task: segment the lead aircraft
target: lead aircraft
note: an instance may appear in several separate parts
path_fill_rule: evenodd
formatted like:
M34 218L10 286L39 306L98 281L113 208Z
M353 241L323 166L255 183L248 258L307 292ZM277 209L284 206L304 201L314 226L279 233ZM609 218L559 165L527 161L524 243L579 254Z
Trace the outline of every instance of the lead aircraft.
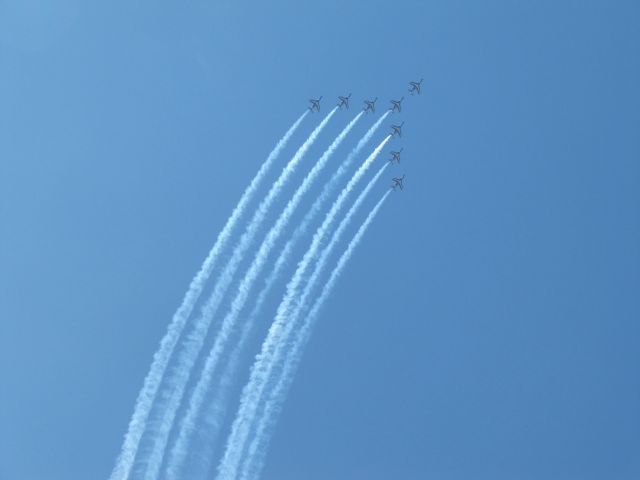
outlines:
M421 85L423 81L423 77L419 82L410 81L409 84L409 91L412 95L415 93L420 94L421 92Z

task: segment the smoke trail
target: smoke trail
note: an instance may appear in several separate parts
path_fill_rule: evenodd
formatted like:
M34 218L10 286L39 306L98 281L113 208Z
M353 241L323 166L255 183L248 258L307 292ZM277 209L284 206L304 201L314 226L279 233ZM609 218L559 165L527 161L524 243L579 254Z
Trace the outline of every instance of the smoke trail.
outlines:
M322 224L315 233L311 244L287 286L286 292L277 310L276 317L270 328L267 336L252 368L249 382L245 387L242 394L239 409L233 424L224 455L218 468L218 479L223 480L235 477L238 465L256 407L270 373L269 368L273 354L279 342L282 331L290 315L293 301L297 296L298 290L308 266L317 253L321 242L328 232L335 218L348 196L392 136L388 135L374 150L358 169L335 201L326 216Z
M242 259L264 220L272 204L287 182L308 149L337 110L337 106L326 116L310 135L282 171L280 176L272 185L267 195L261 202L251 219L223 270L220 274L210 297L202 308L201 315L196 319L193 331L189 334L184 342L184 348L178 358L171 377L167 381L167 392L168 400L165 405L160 406L161 418L157 431L152 433L153 446L148 461L145 478L151 480L156 478L159 473L163 455L171 428L189 378L189 374L200 352L212 319L224 296Z
M279 365L283 360L284 351L291 333L295 328L300 316L303 312L310 296L329 257L347 227L372 188L389 164L384 164L377 172L357 198L333 234L329 243L323 250L317 262L313 272L306 285L302 294L298 300L293 312L289 315L279 343L268 367L269 372L278 369ZM257 423L256 431L253 436L252 446L246 454L247 459L244 466L256 463L252 459L258 444L259 446L262 441L260 432L264 430L264 426L262 424L265 420L263 416L260 422ZM266 384L263 388L262 395L266 395L271 391L270 384ZM240 478L245 478L243 473Z
M319 312L332 290L336 282L368 227L371 223L389 194L391 190L388 190L370 212L339 259L336 266L295 336L292 346L287 353L282 370L273 389L269 389L268 397L245 461L240 479L245 480L258 478L263 466L269 441L275 425L303 354L304 349L311 334Z
M210 432L214 438L220 428L219 419L224 417L230 389L236 374L241 353L242 352L265 301L272 287L280 275L290 256L293 249L299 240L306 232L309 226L350 166L362 149L370 140L385 119L389 114L388 110L374 123L358 142L356 146L349 154L346 159L336 170L303 218L279 255L272 270L267 278L252 310L242 328L239 341L235 344L219 380L218 388L214 390L214 397L211 401L205 422L204 432ZM210 463L214 458L210 455L205 455L200 458L201 471L209 471ZM177 472L172 472L173 476L177 476Z
M234 228L275 160L308 113L306 110L294 123L280 140L264 162L243 194L239 202L228 219L211 250L196 275L192 280L180 306L173 316L168 328L167 332L161 341L160 346L154 355L151 366L136 400L135 407L124 438L123 444L110 478L112 480L124 480L128 478L136 456L140 440L145 429L147 420L169 360L187 321L211 273L222 250L226 245Z
M318 176L327 164L332 155L362 116L361 111L342 131L327 149L308 173L266 236L259 248L250 267L239 285L237 294L233 300L229 311L224 318L219 332L211 349L195 388L191 396L187 410L180 427L178 437L169 457L167 472L169 478L178 478L177 474L188 452L188 443L195 426L214 374L231 335L234 330L240 313L244 307L252 287L280 236L288 224L295 210ZM221 418L212 427L211 434L215 436L220 425Z
M316 216L352 163L361 150L370 140L375 132L389 114L387 110L373 125L360 140L344 161L336 170L303 218L279 255L274 267L265 281L247 321L243 326L239 341L233 346L233 350L220 378L218 387L215 391L205 422L206 426L203 431L215 431L219 428L218 419L224 417L230 389L236 374L240 357L254 325L266 299L276 281L279 277L291 254L292 250L306 232L309 226ZM204 455L200 460L202 471L209 471L210 463L214 458L210 455Z

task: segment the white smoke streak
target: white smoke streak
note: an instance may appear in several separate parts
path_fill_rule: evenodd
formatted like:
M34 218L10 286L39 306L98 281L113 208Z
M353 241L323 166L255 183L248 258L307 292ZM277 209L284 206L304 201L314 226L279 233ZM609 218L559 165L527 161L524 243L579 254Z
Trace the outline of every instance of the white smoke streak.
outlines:
M218 236L216 241L196 275L192 280L180 306L173 316L166 333L162 339L159 348L154 355L151 366L136 400L135 407L124 438L123 444L110 478L112 480L125 480L129 477L150 412L169 361L189 317L216 263L220 254L226 245L235 227L273 163L307 114L307 110L294 123L280 140L264 162L243 194L240 200Z
M173 368L173 375L166 380L166 388L168 399L159 409L161 418L156 430L151 432L152 445L151 452L147 459L147 465L145 479L150 480L155 480L159 473L170 431L185 390L191 370L201 350L208 330L212 320L248 248L263 222L275 199L282 190L308 149L337 110L337 106L326 116L311 134L284 168L281 174L271 187L267 195L261 202L235 248L230 259L219 276L211 295L203 307L200 315L196 320L193 330L187 337L183 343L184 347Z
M277 241L287 226L298 205L320 174L333 154L364 113L361 112L345 127L308 173L264 239L257 252L251 265L239 285L237 293L231 304L230 310L226 315L190 399L188 407L180 426L178 437L170 453L167 468L168 478L177 478L181 466L188 452L188 443L194 429L214 375L236 325L239 316L248 298L254 283L264 266ZM219 418L209 426L210 434L215 435L223 418Z
M311 245L298 265L297 269L289 283L285 294L278 308L276 317L270 328L267 336L252 368L249 382L245 387L242 394L239 410L234 421L225 452L218 469L218 479L223 480L236 477L238 465L241 459L243 450L258 403L270 374L270 369L274 355L292 310L293 301L298 295L298 290L308 266L318 252L321 242L329 231L332 224L348 196L392 136L388 135L374 150L355 173L333 204L325 219L314 235Z
M265 390L267 397L250 445L242 469L240 480L254 479L258 477L263 466L269 441L274 427L303 354L307 342L311 334L318 313L333 288L335 283L365 232L390 192L389 189L370 212L338 261L335 268L297 333L293 331L305 310L304 306L314 285L317 281L320 273L340 235L339 231L349 224L359 206L357 200L346 216L318 262L314 274L309 281L306 288L298 310L290 320L292 326L290 335L295 337L290 348L285 357L280 368L280 374L274 373L276 378ZM373 185L386 166L384 165L370 183L368 187ZM363 200L368 192L366 189L358 200ZM283 338L281 345L286 345L288 340ZM273 370L278 371L277 365Z
M359 153L372 137L375 132L390 112L386 112L370 128L324 186L322 191L304 217L280 253L271 272L265 281L247 321L243 326L239 341L234 346L228 362L221 376L205 421L207 431L219 429L218 419L225 416L229 390L236 375L241 352L242 352L267 297L290 257L293 248L306 232L309 226L334 190L340 180L348 170L348 168ZM204 455L200 460L202 467L201 471L209 471L210 463L214 459L209 455Z

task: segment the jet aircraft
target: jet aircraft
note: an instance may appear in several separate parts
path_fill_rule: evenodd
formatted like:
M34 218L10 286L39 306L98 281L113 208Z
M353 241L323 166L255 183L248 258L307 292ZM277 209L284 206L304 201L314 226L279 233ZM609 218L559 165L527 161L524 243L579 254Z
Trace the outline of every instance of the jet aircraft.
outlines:
M415 82L411 81L409 83L409 90L408 90L411 94L412 95L415 93L421 94L421 85L423 81L422 77L419 82Z
M401 189L399 190L403 190L403 183L405 175L404 176L404 173L402 177L395 177L391 180L394 182L391 186L394 190L398 187Z
M401 112L401 103L404 97L403 97L399 100L390 100L390 102L392 105L393 106L389 109L393 112L397 110L399 112Z
M401 138L401 129L404 123L404 121L399 125L392 125L389 127L393 130L392 135L393 136L395 136L397 133Z
M366 114L369 111L373 112L371 113L375 112L375 103L377 100L377 96L375 99L371 101L367 100L364 101L365 106L363 110Z
M351 93L349 93L346 97L344 96L340 96L338 97L339 101L338 106L339 108L346 107L348 110L349 106L349 100L351 96Z
M399 151L390 151L391 157L389 160L390 163L393 163L394 161L399 164L400 162L400 156L403 149L402 147Z
M309 107L309 109L312 113L314 109L319 112L320 108L320 101L322 100L322 96L321 96L317 99L309 99L309 103L311 104Z

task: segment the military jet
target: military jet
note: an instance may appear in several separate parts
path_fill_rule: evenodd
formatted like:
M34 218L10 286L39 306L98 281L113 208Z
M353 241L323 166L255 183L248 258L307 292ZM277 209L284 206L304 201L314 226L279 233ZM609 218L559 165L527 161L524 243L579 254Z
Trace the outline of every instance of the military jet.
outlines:
M377 96L375 99L371 101L367 100L364 101L365 106L363 110L366 114L369 111L373 112L371 113L375 112L375 103L377 100Z
M403 97L399 100L390 100L390 102L392 105L393 106L389 109L393 112L397 110L399 112L401 112L401 103L404 97Z
M351 94L350 92L346 97L344 96L338 96L339 102L337 106L340 108L345 107L348 109L349 107L349 101Z
M402 177L395 177L391 180L394 182L391 186L392 187L394 191L398 186L400 189L401 190L403 190L403 183L405 175L404 176L404 173Z
M409 90L408 90L411 94L412 95L415 93L421 94L421 85L423 81L422 77L419 82L412 82L414 81L409 82Z
M399 164L400 162L400 156L403 149L402 147L399 151L391 151L390 153L391 157L389 160L390 163L393 163L394 161Z
M322 96L321 96L317 99L309 99L309 103L311 104L309 107L309 109L312 113L314 109L319 112L320 108L320 101L322 100Z
M401 138L401 129L404 123L403 121L400 125L392 125L389 127L393 130L392 135L393 136L395 136L397 133Z

